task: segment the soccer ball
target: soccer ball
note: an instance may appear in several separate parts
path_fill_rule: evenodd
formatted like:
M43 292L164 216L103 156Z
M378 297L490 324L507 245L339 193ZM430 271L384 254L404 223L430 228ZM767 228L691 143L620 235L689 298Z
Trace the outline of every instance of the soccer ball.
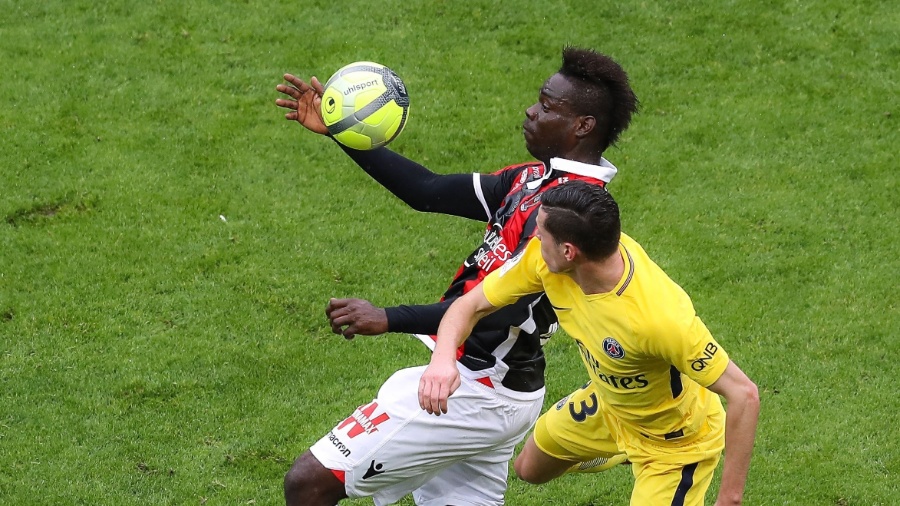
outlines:
M338 141L348 147L359 150L370 150L387 144L397 137L404 127L408 116L409 99L405 85L397 75L387 67L373 62L362 61L346 65L333 74L326 84L321 103L321 111L324 122L330 134Z

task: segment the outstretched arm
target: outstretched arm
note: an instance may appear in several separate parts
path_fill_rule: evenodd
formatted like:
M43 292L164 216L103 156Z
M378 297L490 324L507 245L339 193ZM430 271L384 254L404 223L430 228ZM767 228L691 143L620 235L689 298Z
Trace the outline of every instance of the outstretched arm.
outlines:
M365 151L354 150L339 144L344 151L370 176L409 206L418 211L449 214L482 221L488 218L484 206L479 199L475 188L472 174L461 174L441 175L433 172L423 166L385 148ZM286 110L285 119L297 122L308 130L318 134L329 135L321 114L321 99L325 89L315 76L308 83L292 74L284 74L285 84L278 84L275 89L285 96L276 100L276 105Z
M489 217L476 192L473 174L455 174L443 175L435 173L425 167L386 148L364 151L354 150L342 145L342 149L369 175L393 194L416 211L448 214L486 222Z
M727 403L725 438L725 456L721 483L716 506L741 505L750 464L760 406L757 386L733 362L729 362L728 366L720 378L709 387L710 390L724 397Z

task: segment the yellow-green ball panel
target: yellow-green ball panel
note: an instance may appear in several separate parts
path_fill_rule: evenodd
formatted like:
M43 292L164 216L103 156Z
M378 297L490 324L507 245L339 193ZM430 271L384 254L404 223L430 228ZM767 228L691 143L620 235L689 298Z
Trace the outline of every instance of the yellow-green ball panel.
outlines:
M359 124L334 136L334 138L344 145L353 149L362 150L366 150L373 149L372 139L354 130L360 128Z

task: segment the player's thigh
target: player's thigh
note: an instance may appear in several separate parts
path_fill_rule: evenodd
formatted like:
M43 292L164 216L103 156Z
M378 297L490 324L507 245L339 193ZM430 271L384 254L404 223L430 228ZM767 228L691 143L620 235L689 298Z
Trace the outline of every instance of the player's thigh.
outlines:
M498 506L503 504L508 481L509 461L512 457L517 441L511 439L508 443L457 462L441 471L412 493L417 506L445 506L449 504L456 506Z
M374 496L378 503L389 503L412 491L454 463L512 440L518 442L528 429L540 407L539 399L532 415L527 409L523 415L511 415L510 406L490 388L466 379L449 399L449 412L440 416L428 415L418 405L418 382L425 367L400 370L386 381L375 400L358 408L311 448L311 452L329 469L344 480L347 493L350 497Z
M705 460L685 465L654 462L649 462L632 466L635 477L635 483L631 499L631 506L655 505L690 506L703 506L705 496L710 484L719 459L717 455Z
M562 399L540 417L535 426L533 437L535 444L545 454L556 459L573 462L581 462L600 457L608 458L621 453L600 409L598 395L589 383Z
M506 428L480 443L481 449L464 456L432 477L413 493L417 506L443 506L450 504L457 506L494 506L503 504L508 481L509 463L516 447L525 437L539 415L542 405L542 398L523 401L504 399L497 407L488 409L494 413L472 413L464 417L467 421L462 433L458 434L456 441L471 438L473 433L485 431L486 425L506 426ZM470 388L477 390L489 388L471 381ZM451 410L455 409L455 405L451 403ZM470 407L478 407L473 402Z

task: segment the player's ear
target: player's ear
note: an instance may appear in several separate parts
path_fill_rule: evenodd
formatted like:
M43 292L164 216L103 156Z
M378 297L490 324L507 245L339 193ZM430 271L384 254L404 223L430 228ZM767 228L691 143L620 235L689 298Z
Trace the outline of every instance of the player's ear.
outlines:
M586 115L588 116L578 116L576 120L575 129L575 135L580 138L586 137L591 134L594 130L596 126L597 122L594 116Z
M566 242L562 244L564 245L563 253L566 260L570 262L573 261L578 254L579 250L575 245L571 243Z

